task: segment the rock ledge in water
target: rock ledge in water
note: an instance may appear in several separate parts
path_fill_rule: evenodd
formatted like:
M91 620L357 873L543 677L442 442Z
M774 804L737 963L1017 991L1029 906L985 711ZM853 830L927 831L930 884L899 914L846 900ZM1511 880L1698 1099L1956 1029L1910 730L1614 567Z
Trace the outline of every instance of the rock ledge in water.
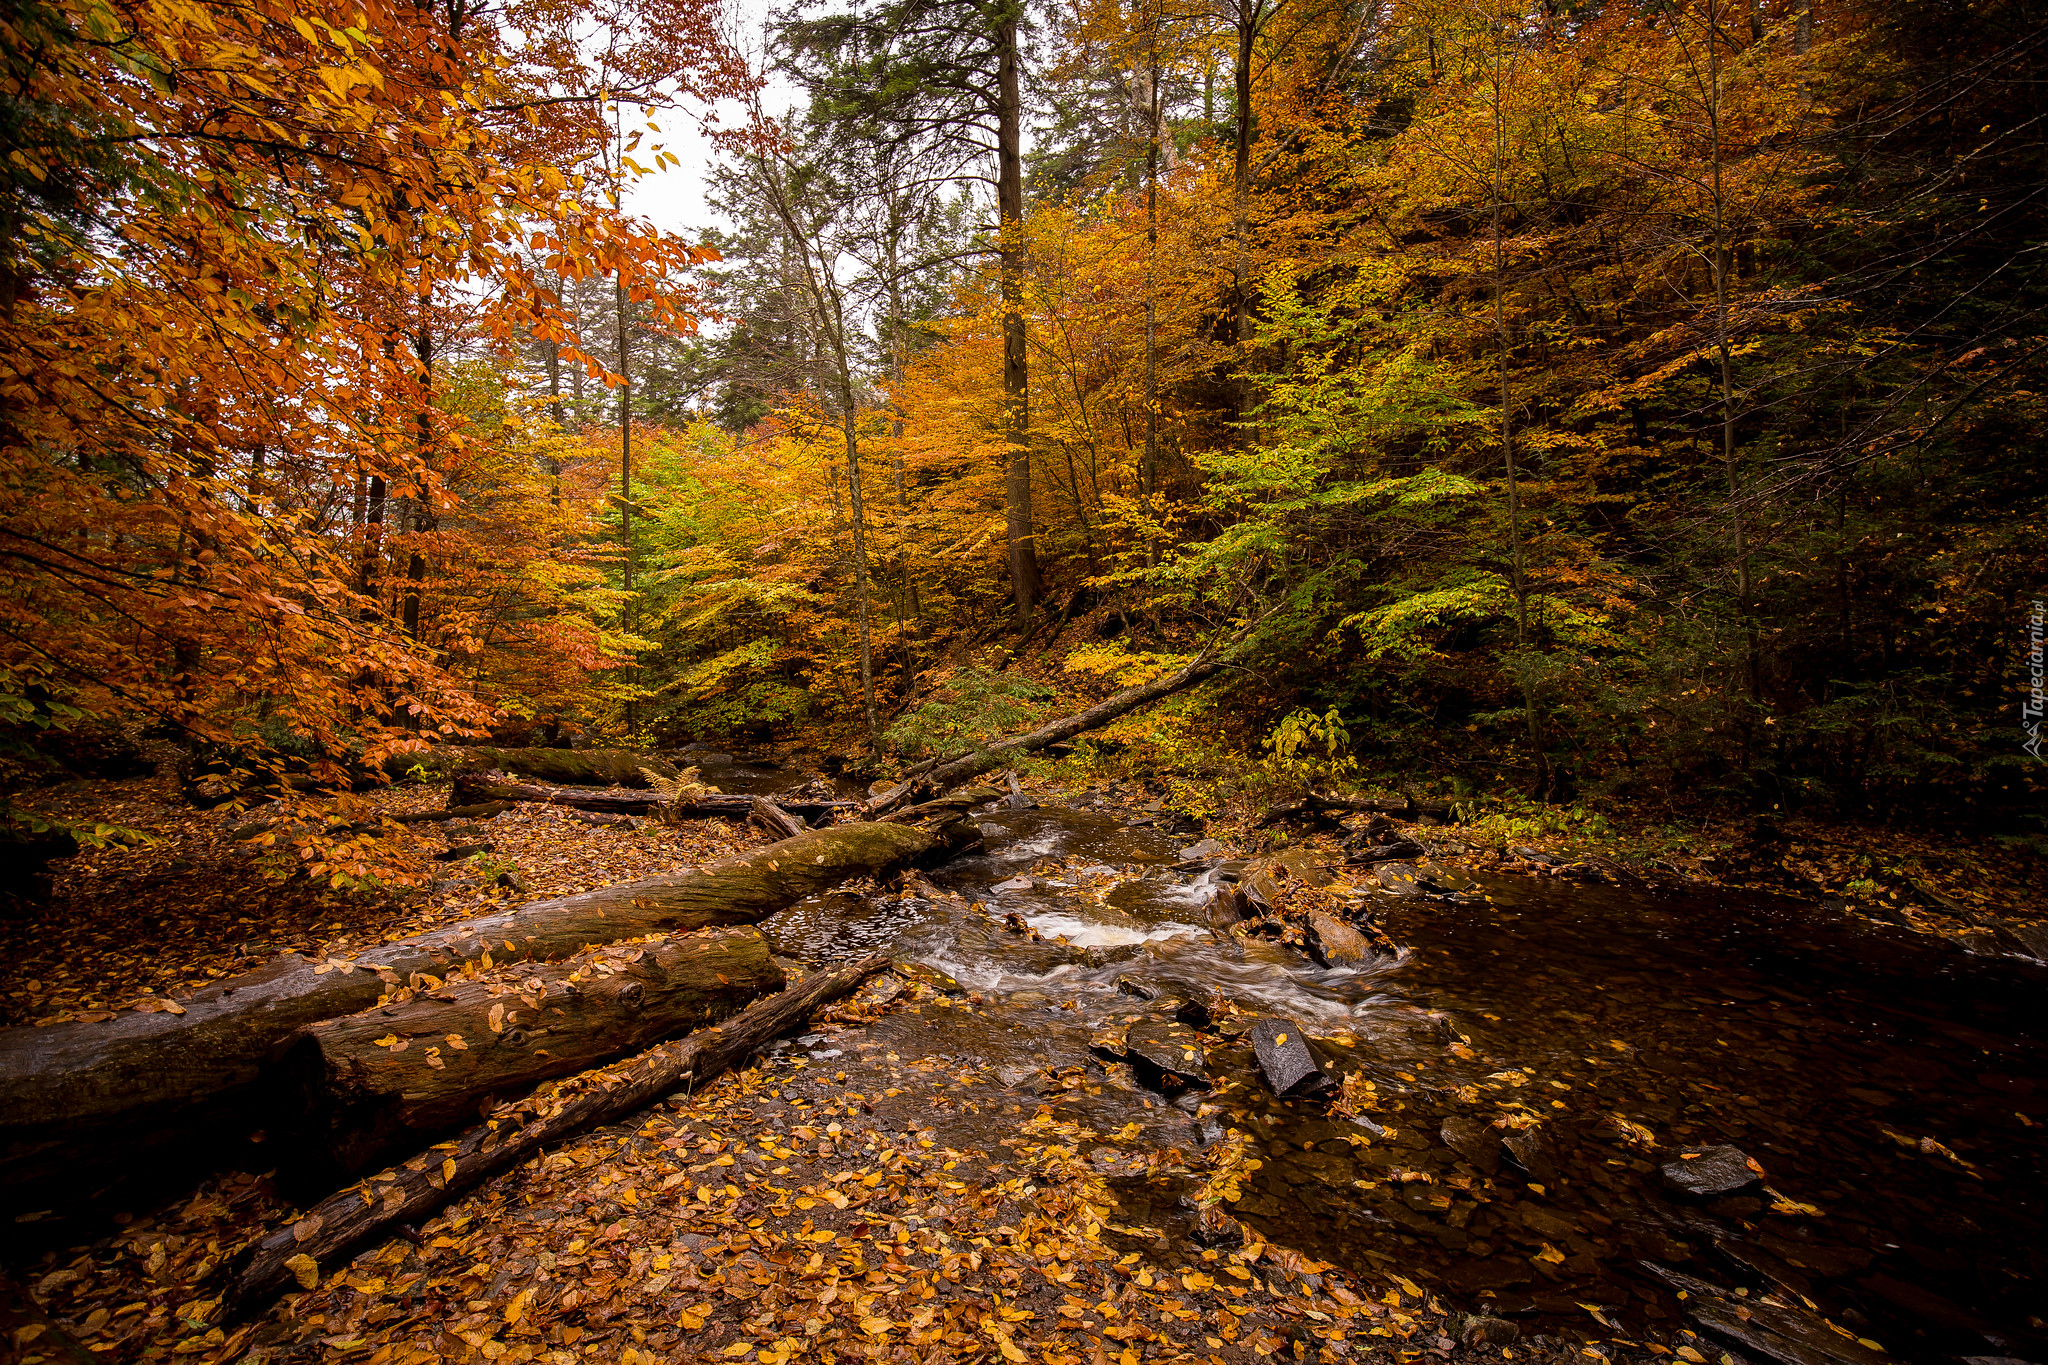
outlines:
M1680 1158L1664 1165L1661 1172L1665 1185L1676 1192L1697 1197L1724 1195L1741 1189L1761 1179L1763 1172L1745 1153L1732 1146L1721 1145L1681 1153Z
M1284 1019L1260 1019L1253 1025L1251 1036L1259 1065L1268 1084L1276 1094L1285 1097L1316 1094L1330 1087L1331 1081L1310 1049L1299 1025Z

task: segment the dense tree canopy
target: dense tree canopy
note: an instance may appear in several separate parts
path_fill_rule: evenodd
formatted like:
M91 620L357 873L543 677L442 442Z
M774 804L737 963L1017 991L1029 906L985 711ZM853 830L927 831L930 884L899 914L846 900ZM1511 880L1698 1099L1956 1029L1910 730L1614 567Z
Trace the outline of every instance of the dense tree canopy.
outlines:
M1156 676L1222 639L1238 664L1119 741L1254 751L1290 715L1342 729L1365 772L1561 798L1593 789L1851 809L2024 800L2038 783L2017 724L2026 606L2041 589L2042 196L2040 15L2022 0L1905 9L1795 0L1650 0L1525 8L1478 0L808 7L770 24L768 54L806 102L730 135L713 196L726 225L682 241L618 211L621 179L646 169L628 110L753 88L700 4L644 0L639 9L13 4L6 13L1 535L5 705L18 732L119 717L319 771L443 734L544 717L657 742L841 725L886 752L946 680L1016 664L1078 691Z

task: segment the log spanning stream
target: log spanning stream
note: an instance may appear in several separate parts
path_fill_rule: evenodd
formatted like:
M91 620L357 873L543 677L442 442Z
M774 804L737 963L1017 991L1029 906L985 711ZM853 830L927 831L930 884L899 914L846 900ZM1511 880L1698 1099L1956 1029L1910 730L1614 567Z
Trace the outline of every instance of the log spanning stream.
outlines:
M1232 1210L1264 1238L1370 1277L1407 1276L1455 1307L1517 1321L1523 1331L1668 1344L1680 1327L1710 1328L1740 1356L1806 1365L1881 1360L1858 1336L1901 1359L2048 1358L2044 1170L2048 1170L2048 972L2028 961L1948 952L1904 931L1759 898L1694 898L1496 877L1451 896L1386 898L1374 914L1400 950L1356 967L1321 968L1291 946L1208 934L1203 911L1229 866L1175 872L1184 840L1085 808L981 813L988 852L949 864L905 894L820 896L764 923L779 950L820 963L884 951L937 968L983 999L981 1012L886 1016L860 1043L793 1042L781 1056L828 1058L851 1089L880 1092L884 1054L937 1052L1004 1077L1018 1103L990 1108L913 1095L896 1100L955 1145L997 1143L1039 1104L1101 1136L1083 1147L1120 1203L1128 1247L1169 1263L1201 1253L1186 1179L1145 1158L1175 1146L1199 1164L1234 1128L1260 1162ZM1331 1072L1354 1073L1349 1116L1323 1098L1278 1099L1263 1081L1243 1021L1199 1033L1201 1076L1185 1086L1101 1045L1186 1001L1221 999L1309 1034ZM1664 1168L1725 1167L1730 1155L1739 1187L1717 1194L1679 1189ZM1487 1127L1503 1114L1536 1130ZM1740 1184L1745 1156L1763 1176Z

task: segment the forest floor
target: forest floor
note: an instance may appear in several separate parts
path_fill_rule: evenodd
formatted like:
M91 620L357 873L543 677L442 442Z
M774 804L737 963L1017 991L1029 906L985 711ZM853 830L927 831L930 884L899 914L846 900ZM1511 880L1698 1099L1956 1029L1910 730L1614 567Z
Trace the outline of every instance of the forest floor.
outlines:
M799 1058L737 1074L536 1159L242 1325L214 1321L217 1272L238 1247L288 1221L291 1209L269 1175L224 1174L162 1207L124 1212L105 1233L10 1267L39 1305L99 1359L302 1362L755 1360L775 1365L802 1358L1083 1362L1478 1359L1596 1364L1628 1355L1618 1347L1538 1338L1508 1346L1455 1343L1460 1319L1398 1273L1369 1285L1256 1237L1169 1267L1103 1231L1089 1166L1054 1112L981 1068L901 1042L973 1005L914 986L883 1008L844 1007L818 1028L817 1051L863 1058L853 1091L838 1064ZM176 995L285 951L337 955L504 904L672 872L766 842L757 830L720 821L593 828L553 808L522 806L488 821L485 860L437 864L438 829L402 860L419 885L399 894L343 893L278 876L288 855L228 835L247 818L192 812L167 781L80 783L33 794L44 811L140 831L147 841L85 852L64 867L47 910L0 923L4 1023L29 1024L176 1007ZM1870 898L1869 909L1926 932L1965 937L2041 917L2038 859L1983 841L1809 828L1793 820L1760 841L1739 826L1685 854L1630 859L1626 838L1477 828L1435 831L1442 861L1539 876L1603 875L1601 857L1744 888L1814 896L1870 881L1873 852L1914 868L1906 896ZM1211 822L1220 840L1248 854L1307 844L1335 853L1336 832L1257 828L1248 812ZM1166 785L1136 778L1097 789L1139 813L1167 807ZM395 812L440 804L440 789L403 787L364 800ZM995 1120L950 1130L945 1116L972 1112ZM524 890L491 884L510 867Z

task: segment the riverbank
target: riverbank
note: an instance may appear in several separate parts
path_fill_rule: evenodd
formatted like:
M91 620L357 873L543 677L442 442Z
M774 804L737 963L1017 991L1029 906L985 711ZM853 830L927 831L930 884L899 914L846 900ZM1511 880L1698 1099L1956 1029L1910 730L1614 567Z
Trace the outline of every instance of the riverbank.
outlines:
M1717 1331L1640 1265L1653 1260L1858 1349L1858 1335L1910 1360L1989 1351L2032 1273L2010 1257L2043 1223L2019 1177L2038 1156L2048 1074L1998 955L1916 955L1898 924L1664 876L1662 890L1635 884L1636 864L1569 842L1492 844L1488 826L1352 816L1325 830L1220 811L1198 823L1157 779L1060 785L1041 774L976 816L989 848L899 886L851 886L763 925L788 956L823 963L880 950L919 964L750 1070L539 1159L297 1294L252 1326L213 1322L208 1296L236 1247L293 1216L271 1178L227 1175L100 1229L69 1231L21 1273L57 1321L106 1359L601 1359L1006 1359L1092 1361L1437 1358L1772 1356ZM518 896L564 893L715 857L766 837L723 821L595 827L540 807L479 821L486 861L436 862L433 850L479 841L447 828L415 852L422 891L368 896L283 886L256 900L266 853L142 785L69 792L110 820L157 824L164 843L85 856L45 918L9 928L40 972L75 961L59 990L43 979L21 1013L175 1008L177 991L246 960L255 942L331 956ZM1341 1090L1276 1097L1251 1031L1259 1019L1300 1023ZM1698 1199L1668 1189L1664 1168L1724 1146L1757 1163L1762 1179ZM1200 1086L1149 1073L1142 1034L1194 1002ZM1322 909L1381 944L1350 966L1317 960L1328 944L1285 931ZM1206 920L1220 894L1254 889L1278 901L1270 938ZM801 769L729 766L727 784L791 783ZM1778 1346L1781 1363L1849 1365L1835 1355ZM1417 851L1353 863L1388 832ZM438 797L412 788L369 798L409 807Z

